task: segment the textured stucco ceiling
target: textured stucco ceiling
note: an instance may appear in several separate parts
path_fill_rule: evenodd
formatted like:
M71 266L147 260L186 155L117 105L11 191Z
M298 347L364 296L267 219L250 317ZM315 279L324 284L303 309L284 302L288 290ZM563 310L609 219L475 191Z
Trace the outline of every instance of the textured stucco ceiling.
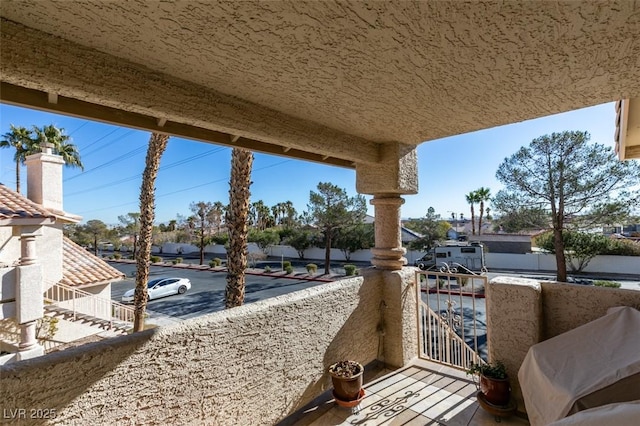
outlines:
M411 144L621 99L640 97L640 4L630 1L368 2L208 2L192 0L175 2L135 1L2 0L1 13L3 19L2 77L3 82L214 130L300 150L308 143L309 150L342 158L353 157L360 145L363 161L375 161L378 143L393 141ZM200 114L185 107L179 113L142 92L164 86L169 95L179 86L184 94L202 92ZM73 59L68 59L69 76L59 69L57 80L42 70L67 57L73 49ZM56 35L48 54L25 51L43 45L42 33ZM89 75L78 85L69 81L82 69ZM132 83L127 91L114 82L117 77ZM153 80L158 85L140 88L137 82ZM224 116L238 111L238 125ZM108 99L109 93L118 93L120 104ZM120 77L105 72L107 65ZM305 143L304 132L314 134ZM36 30L24 32L21 25ZM40 59L26 58L35 53Z

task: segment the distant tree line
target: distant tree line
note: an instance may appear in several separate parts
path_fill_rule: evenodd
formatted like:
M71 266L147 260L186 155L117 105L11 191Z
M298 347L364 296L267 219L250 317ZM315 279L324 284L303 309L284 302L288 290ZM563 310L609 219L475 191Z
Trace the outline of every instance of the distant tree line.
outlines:
M363 222L366 215L366 204L363 196L349 197L344 189L330 183L319 183L317 192L311 190L308 210L298 214L291 201L280 202L272 206L266 205L261 199L250 204L248 218L248 241L254 243L266 253L271 246L283 244L292 246L297 252L300 259L305 259L305 251L313 247L326 248L328 241L330 248L340 249L348 262L353 252L374 247L374 226ZM191 244L200 249L200 264L204 263L204 250L208 245L217 244L228 246L229 238L225 218L228 206L221 202L198 201L190 203L191 216L178 215L176 219L153 226L152 243L159 246L168 242ZM93 249L96 253L100 242L110 242L117 251L123 246L135 247L139 228L139 213L131 212L119 217L119 225L110 227L100 220L90 220L83 224L71 224L64 227L65 234L77 243Z

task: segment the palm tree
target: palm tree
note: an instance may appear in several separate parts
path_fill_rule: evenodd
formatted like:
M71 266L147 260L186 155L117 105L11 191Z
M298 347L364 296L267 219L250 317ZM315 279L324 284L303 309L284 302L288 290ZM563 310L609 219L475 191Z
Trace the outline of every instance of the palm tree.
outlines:
M161 158L169 139L168 135L152 133L150 137L141 187L140 196L139 237L137 241L138 246L136 260L136 284L134 300L134 332L144 331L144 318L147 301L147 285L152 238L153 224L155 213L155 182Z
M293 205L294 204L290 201L286 201L284 204L285 212L285 226L288 227L293 227L295 220L297 212Z
M62 157L66 166L73 167L78 167L82 170L85 170L81 161L79 152L76 145L69 143L70 137L64 133L64 129L55 127L54 125L48 125L41 128L33 126L33 131L36 136L27 154L28 155L39 151L42 143L51 143L55 152Z
M247 223L250 201L251 174L253 159L253 154L249 151L239 148L232 149L230 186L229 195L230 202L226 214L226 223L229 233L229 248L227 254L227 283L225 293L225 308L230 308L242 305L244 301L245 279L245 271L247 264L247 238L248 232Z
M220 232L222 225L226 208L222 202L218 201L213 203L212 216L212 223L215 229L216 236Z
M484 210L484 205L485 201L489 201L491 196L489 188L482 187L475 191L477 198L480 204L480 210L478 226L478 235L481 235L482 231L482 221L485 209ZM488 216L489 209L487 209L487 214Z
M16 166L16 192L20 193L20 165L24 163L25 154L32 143L31 135L31 131L23 127L17 127L12 124L10 126L11 131L4 134L2 140L0 140L0 147L5 148L15 148L14 159Z
M472 235L476 235L475 228L475 215L474 204L479 202L479 198L478 197L477 192L473 191L466 195L466 200L470 205L471 213Z

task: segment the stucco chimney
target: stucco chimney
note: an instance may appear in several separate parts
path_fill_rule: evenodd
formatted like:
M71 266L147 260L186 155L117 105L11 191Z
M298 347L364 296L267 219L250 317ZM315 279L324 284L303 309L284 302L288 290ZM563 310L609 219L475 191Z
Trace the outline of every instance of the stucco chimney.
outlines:
M62 211L63 207L62 172L64 161L61 156L52 153L53 144L47 143L43 143L41 147L42 152L28 156L25 161L27 168L27 197L31 200L47 208Z

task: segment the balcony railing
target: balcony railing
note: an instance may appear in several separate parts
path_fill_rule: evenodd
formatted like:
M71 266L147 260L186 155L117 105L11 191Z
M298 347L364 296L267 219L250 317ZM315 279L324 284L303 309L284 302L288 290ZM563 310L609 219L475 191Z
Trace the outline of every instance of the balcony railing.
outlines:
M418 328L421 358L466 370L474 363L482 363L486 358L486 324L480 321L479 316L483 315L484 292L487 282L486 276L446 269L446 271L438 271L416 272L418 294L416 298L418 306Z
M122 331L129 327L134 320L134 309L121 303L115 302L110 299L104 298L83 290L62 284L56 283L45 292L45 301L57 308L59 313L63 313L69 319L75 321L87 321L94 318L99 321L94 322L103 328L106 324L110 329L114 329ZM55 312L57 310L50 308L44 309Z

